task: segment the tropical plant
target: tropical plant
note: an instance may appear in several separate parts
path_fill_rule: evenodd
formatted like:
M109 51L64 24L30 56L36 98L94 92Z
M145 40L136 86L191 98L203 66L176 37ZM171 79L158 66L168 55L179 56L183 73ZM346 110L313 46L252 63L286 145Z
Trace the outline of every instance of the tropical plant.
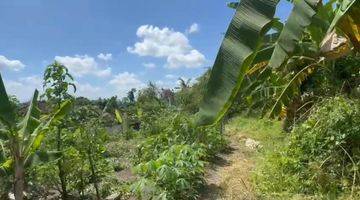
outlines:
M74 92L76 91L76 87L73 81L73 77L69 73L67 67L56 61L52 64L48 65L45 71L43 79L43 86L45 89L44 97L45 95L49 101L54 105L55 105L55 109L58 109L63 101L67 99L72 99L73 97L68 93L69 87L73 88ZM62 198L66 200L68 198L67 189L66 176L65 172L63 168L63 160L59 159L57 163L61 185L62 193ZM59 123L56 127L57 134L56 145L56 150L61 152L63 150L62 137L62 129L65 127L63 123Z
M22 200L24 196L23 192L25 184L25 168L30 165L39 161L47 161L53 158L59 158L59 152L50 152L38 151L43 139L49 131L49 127L58 123L67 113L71 107L71 101L65 101L59 105L58 109L54 110L54 113L44 118L41 118L41 114L39 109L37 106L38 92L36 89L35 91L27 112L24 118L19 123L15 117L16 115L14 108L10 102L0 74L0 121L4 129L0 129L0 139L5 142L5 146L1 145L2 150L6 146L9 150L9 155L6 155L4 150L1 151L0 162L0 170L1 174L6 174L10 173L13 175L14 185L14 194L16 200Z
M95 189L97 199L101 199L100 188L99 184L101 181L101 177L105 175L108 170L106 170L107 163L103 155L105 151L105 143L107 139L107 133L103 127L102 129L102 119L105 113L105 109L100 112L96 109L92 107L85 106L77 109L73 115L71 119L75 126L76 130L73 136L75 143L75 147L83 159L88 161L89 169L91 175L89 177L91 178L83 177L81 180L87 179L89 183L92 183ZM84 194L84 189L86 185L84 180L81 184L82 192L80 193ZM76 126L79 122L83 126Z
M266 155L264 160L259 166L255 175L255 182L260 193L264 195L273 194L290 193L290 195L299 194L316 195L327 199L329 198L338 199L341 194L347 194L355 199L355 194L360 195L360 183L359 179L360 153L359 149L360 143L360 128L359 124L360 116L360 104L359 100L353 100L342 97L335 97L323 101L316 105L312 111L310 117L303 123L296 126L286 140L286 144L282 147Z
M355 16L359 14L359 1L354 0L330 1L324 4L319 0L303 0L293 1L294 7L284 26L273 16L278 1L249 0L238 3L231 3L230 7L236 8L236 13L228 28L214 64L207 87L204 100L197 115L199 124L209 124L220 121L234 102L239 93L244 96L246 100L250 100L255 104L262 104L264 109L270 111L269 116L273 117L285 114L289 111L293 111L293 103L298 104L296 99L301 94L300 90L301 84L318 69L331 66L332 60L342 57L352 51L354 53L358 51L359 41L359 20ZM272 28L275 32L266 33ZM338 7L333 9L336 2ZM259 97L265 101L259 101Z
M204 149L196 145L176 145L172 146L159 155L159 158L138 165L135 170L142 178L133 185L134 192L142 199L197 199L198 195L198 190L203 183L204 165L204 161L201 160L205 155Z

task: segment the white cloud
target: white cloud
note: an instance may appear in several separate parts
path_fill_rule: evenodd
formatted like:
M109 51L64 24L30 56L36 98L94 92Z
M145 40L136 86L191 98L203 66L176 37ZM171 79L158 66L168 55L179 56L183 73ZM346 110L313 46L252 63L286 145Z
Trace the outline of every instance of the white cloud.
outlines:
M35 76L21 77L16 80L4 80L4 83L8 94L13 95L14 95L22 102L29 101L32 96L36 88L37 89L41 92L42 90L42 80L40 76L34 75Z
M2 55L0 55L0 70L7 68L8 69L15 71L19 71L25 67L25 66L21 61L17 60L10 60L4 56Z
M178 77L172 74L168 74L164 76L166 77L164 78L170 79L174 79Z
M121 96L126 96L126 94L130 89L134 88L138 89L142 88L146 86L137 76L136 74L127 72L123 72L116 75L109 81L109 84L115 87L117 91L117 93Z
M110 53L105 53L107 54L99 53L101 54L97 55L98 59L105 60L103 61L108 61L112 60L112 54Z
M197 23L193 23L186 31L187 34L191 34L199 32L200 29L198 24Z
M111 68L101 69L100 69L99 65L94 58L87 55L76 55L73 57L67 56L61 57L63 56L57 56L56 55L55 60L65 65L70 71L70 72L74 74L74 76L81 77L85 75L90 74L100 77L107 77L111 75Z
M147 68L150 69L156 68L156 65L153 63L143 63L142 65Z
M187 68L198 67L206 61L205 56L191 46L188 39L185 34L173 30L166 27L162 29L158 27L150 25L143 25L138 28L136 35L143 40L135 43L133 47L128 47L127 50L128 52L142 56L163 57L167 58L167 62L166 66L170 68L187 67Z
M170 55L167 59L167 63L168 61L167 67L172 68L178 68L182 66L184 66L188 68L195 68L199 67L203 64L205 60L205 56L196 50L191 50L189 53L185 54L178 54Z

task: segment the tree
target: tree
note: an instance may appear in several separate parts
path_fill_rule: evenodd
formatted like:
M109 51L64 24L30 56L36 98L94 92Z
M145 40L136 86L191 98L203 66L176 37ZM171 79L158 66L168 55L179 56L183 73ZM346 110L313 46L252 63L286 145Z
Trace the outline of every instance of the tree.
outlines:
M100 200L101 199L99 183L104 172L99 170L98 167L100 162L105 163L106 162L102 155L105 150L105 143L107 136L105 129L101 127L103 117L105 113L105 109L99 112L99 109L91 106L82 106L76 110L71 120L74 125L73 127L76 127L75 134L74 138L76 138L75 144L82 157L87 160L90 167L91 175L88 182L93 183L95 190L97 199ZM77 127L79 123L83 126Z
M45 69L43 86L45 89L45 96L47 97L48 101L54 104L56 109L60 108L61 103L67 99L72 99L73 97L68 93L69 87L73 87L74 92L76 92L76 87L73 81L73 77L69 73L67 68L63 65L56 61ZM61 185L62 193L62 198L66 200L68 198L67 189L66 176L65 172L63 168L63 160L59 159L57 163ZM56 147L57 151L62 152L63 148L62 141L62 130L64 126L64 123L59 123L56 128L57 132Z
M259 0L244 0L239 3L229 5L237 10L230 24L215 61L206 90L204 98L197 116L198 124L203 125L218 122L227 112L239 94L250 93L249 97L258 98L261 93L268 101L262 103L264 108L270 110L269 116L274 117L280 115L291 108L293 100L299 95L301 85L318 67L326 67L334 60L347 54L351 51L358 51L359 41L356 33L360 30L358 17L360 13L360 2L355 0L335 1L339 5L334 9L334 0L323 5L321 0L302 0L294 1L294 7L289 17L284 25L274 18L274 13L278 0L263 1ZM270 28L275 31L269 33ZM259 89L254 92L255 87Z
M23 194L25 183L25 168L30 165L38 161L47 161L53 156L58 157L58 152L53 153L38 151L43 139L46 135L50 126L55 124L64 117L71 107L71 101L65 101L61 104L60 104L58 109L54 110L54 113L46 117L46 120L42 120L40 111L37 106L38 92L36 89L35 91L27 112L24 118L18 123L15 116L17 115L16 111L12 105L6 92L2 79L0 74L0 121L4 128L0 130L0 141L3 140L10 151L10 155L6 157L3 150L0 159L0 174L13 174L14 180L14 194L16 200L22 200L24 196Z
M127 98L129 99L130 103L134 103L135 101L135 94L136 90L137 89L133 88L127 93Z

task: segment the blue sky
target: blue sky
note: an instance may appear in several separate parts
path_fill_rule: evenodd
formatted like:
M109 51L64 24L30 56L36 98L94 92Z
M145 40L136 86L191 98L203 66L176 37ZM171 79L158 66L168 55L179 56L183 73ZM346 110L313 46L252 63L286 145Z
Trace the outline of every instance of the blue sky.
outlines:
M35 88L41 89L42 74L45 67L56 59L67 66L75 77L78 88L77 95L91 98L106 97L115 95L122 96L132 87L141 88L150 81L156 82L159 87L174 87L178 77L195 78L202 74L213 62L225 31L234 11L226 7L226 1L220 0L211 1L207 0L146 0L108 0L104 1L96 0L0 0L0 22L1 26L0 37L0 71L3 77L8 93L16 95L23 102L30 98ZM286 1L281 1L276 14L283 19L289 14L291 7Z

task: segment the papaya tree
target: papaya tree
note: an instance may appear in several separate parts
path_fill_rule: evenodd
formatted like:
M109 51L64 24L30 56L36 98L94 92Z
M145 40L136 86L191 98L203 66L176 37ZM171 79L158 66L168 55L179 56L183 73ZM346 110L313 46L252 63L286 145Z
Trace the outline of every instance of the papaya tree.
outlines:
M69 88L72 87L75 93L76 87L73 81L73 77L69 73L67 68L59 62L55 61L55 62L47 66L47 68L45 69L43 86L45 90L44 94L47 98L51 105L54 105L55 110L59 108L63 102L67 99L74 99L69 93ZM58 160L57 165L59 173L59 177L61 184L61 191L63 200L68 198L66 176L63 166L63 158ZM57 124L56 129L56 150L61 152L63 151L62 136L62 129L65 127L64 122Z
M321 0L293 0L293 9L289 17L283 25L274 15L278 0L243 0L239 2L230 3L229 7L236 9L235 14L226 33L215 61L201 106L197 116L198 124L204 125L218 122L227 112L237 97L243 95L243 101L248 101L252 104L260 104L270 117L275 117L287 112L299 96L302 83L318 69L330 66L333 60L348 54L359 51L359 35L360 25L358 17L360 13L360 2L356 0L329 1L324 4Z
M6 91L0 74L0 119L3 129L0 130L0 140L4 141L5 145L1 143L0 170L0 175L7 175L11 174L13 177L13 186L15 198L17 200L21 200L24 198L25 178L25 168L38 161L46 161L53 157L58 157L58 152L50 152L38 151L44 138L49 131L49 127L59 122L64 117L71 107L71 101L65 101L59 105L58 109L54 110L53 114L45 117L41 117L41 112L37 106L38 92L36 89L25 116L19 122L16 117L17 114L10 102L9 98ZM4 146L9 149L9 155L5 154Z

